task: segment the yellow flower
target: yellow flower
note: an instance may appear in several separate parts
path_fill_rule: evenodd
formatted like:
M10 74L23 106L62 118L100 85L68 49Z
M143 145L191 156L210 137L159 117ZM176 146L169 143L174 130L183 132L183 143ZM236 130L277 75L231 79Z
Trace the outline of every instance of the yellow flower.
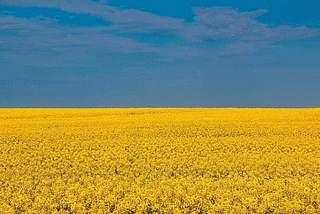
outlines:
M309 109L189 108L138 108L114 109L0 109L0 213L67 213L71 212L82 213L88 212L95 213L153 212L174 213L188 212L221 213L263 213L270 212L281 213L298 212L305 209L309 213L315 213L319 208L319 193L320 185L318 168L320 143L319 120L320 108ZM312 205L305 206L305 202Z

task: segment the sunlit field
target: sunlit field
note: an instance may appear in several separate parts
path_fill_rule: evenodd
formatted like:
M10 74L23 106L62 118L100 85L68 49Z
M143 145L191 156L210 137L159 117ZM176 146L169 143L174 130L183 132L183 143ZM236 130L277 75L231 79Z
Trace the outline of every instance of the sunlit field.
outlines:
M126 108L124 109L0 109L0 213L165 213L320 213L320 108L300 109L198 108Z

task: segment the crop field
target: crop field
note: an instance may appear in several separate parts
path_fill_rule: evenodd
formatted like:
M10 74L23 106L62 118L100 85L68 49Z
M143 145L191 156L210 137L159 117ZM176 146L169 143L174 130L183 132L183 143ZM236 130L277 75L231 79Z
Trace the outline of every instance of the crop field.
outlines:
M0 109L0 213L148 213L315 213L320 213L320 108L298 109L232 108L107 108L105 109Z

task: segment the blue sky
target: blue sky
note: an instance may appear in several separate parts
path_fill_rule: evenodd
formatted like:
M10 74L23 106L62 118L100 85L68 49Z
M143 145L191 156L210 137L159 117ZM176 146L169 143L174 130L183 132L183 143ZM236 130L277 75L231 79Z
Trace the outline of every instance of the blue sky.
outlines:
M109 0L0 0L0 107L172 107L231 107L311 107L320 106L320 4L316 1L280 0L250 0L246 1L220 0L187 1L169 0Z

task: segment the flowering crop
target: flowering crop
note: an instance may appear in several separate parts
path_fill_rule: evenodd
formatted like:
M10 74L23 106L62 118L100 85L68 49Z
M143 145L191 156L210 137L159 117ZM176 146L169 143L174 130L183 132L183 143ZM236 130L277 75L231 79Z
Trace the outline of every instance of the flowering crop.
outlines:
M303 109L200 108L138 108L118 109L0 109L0 213L196 213L320 213L320 108Z

